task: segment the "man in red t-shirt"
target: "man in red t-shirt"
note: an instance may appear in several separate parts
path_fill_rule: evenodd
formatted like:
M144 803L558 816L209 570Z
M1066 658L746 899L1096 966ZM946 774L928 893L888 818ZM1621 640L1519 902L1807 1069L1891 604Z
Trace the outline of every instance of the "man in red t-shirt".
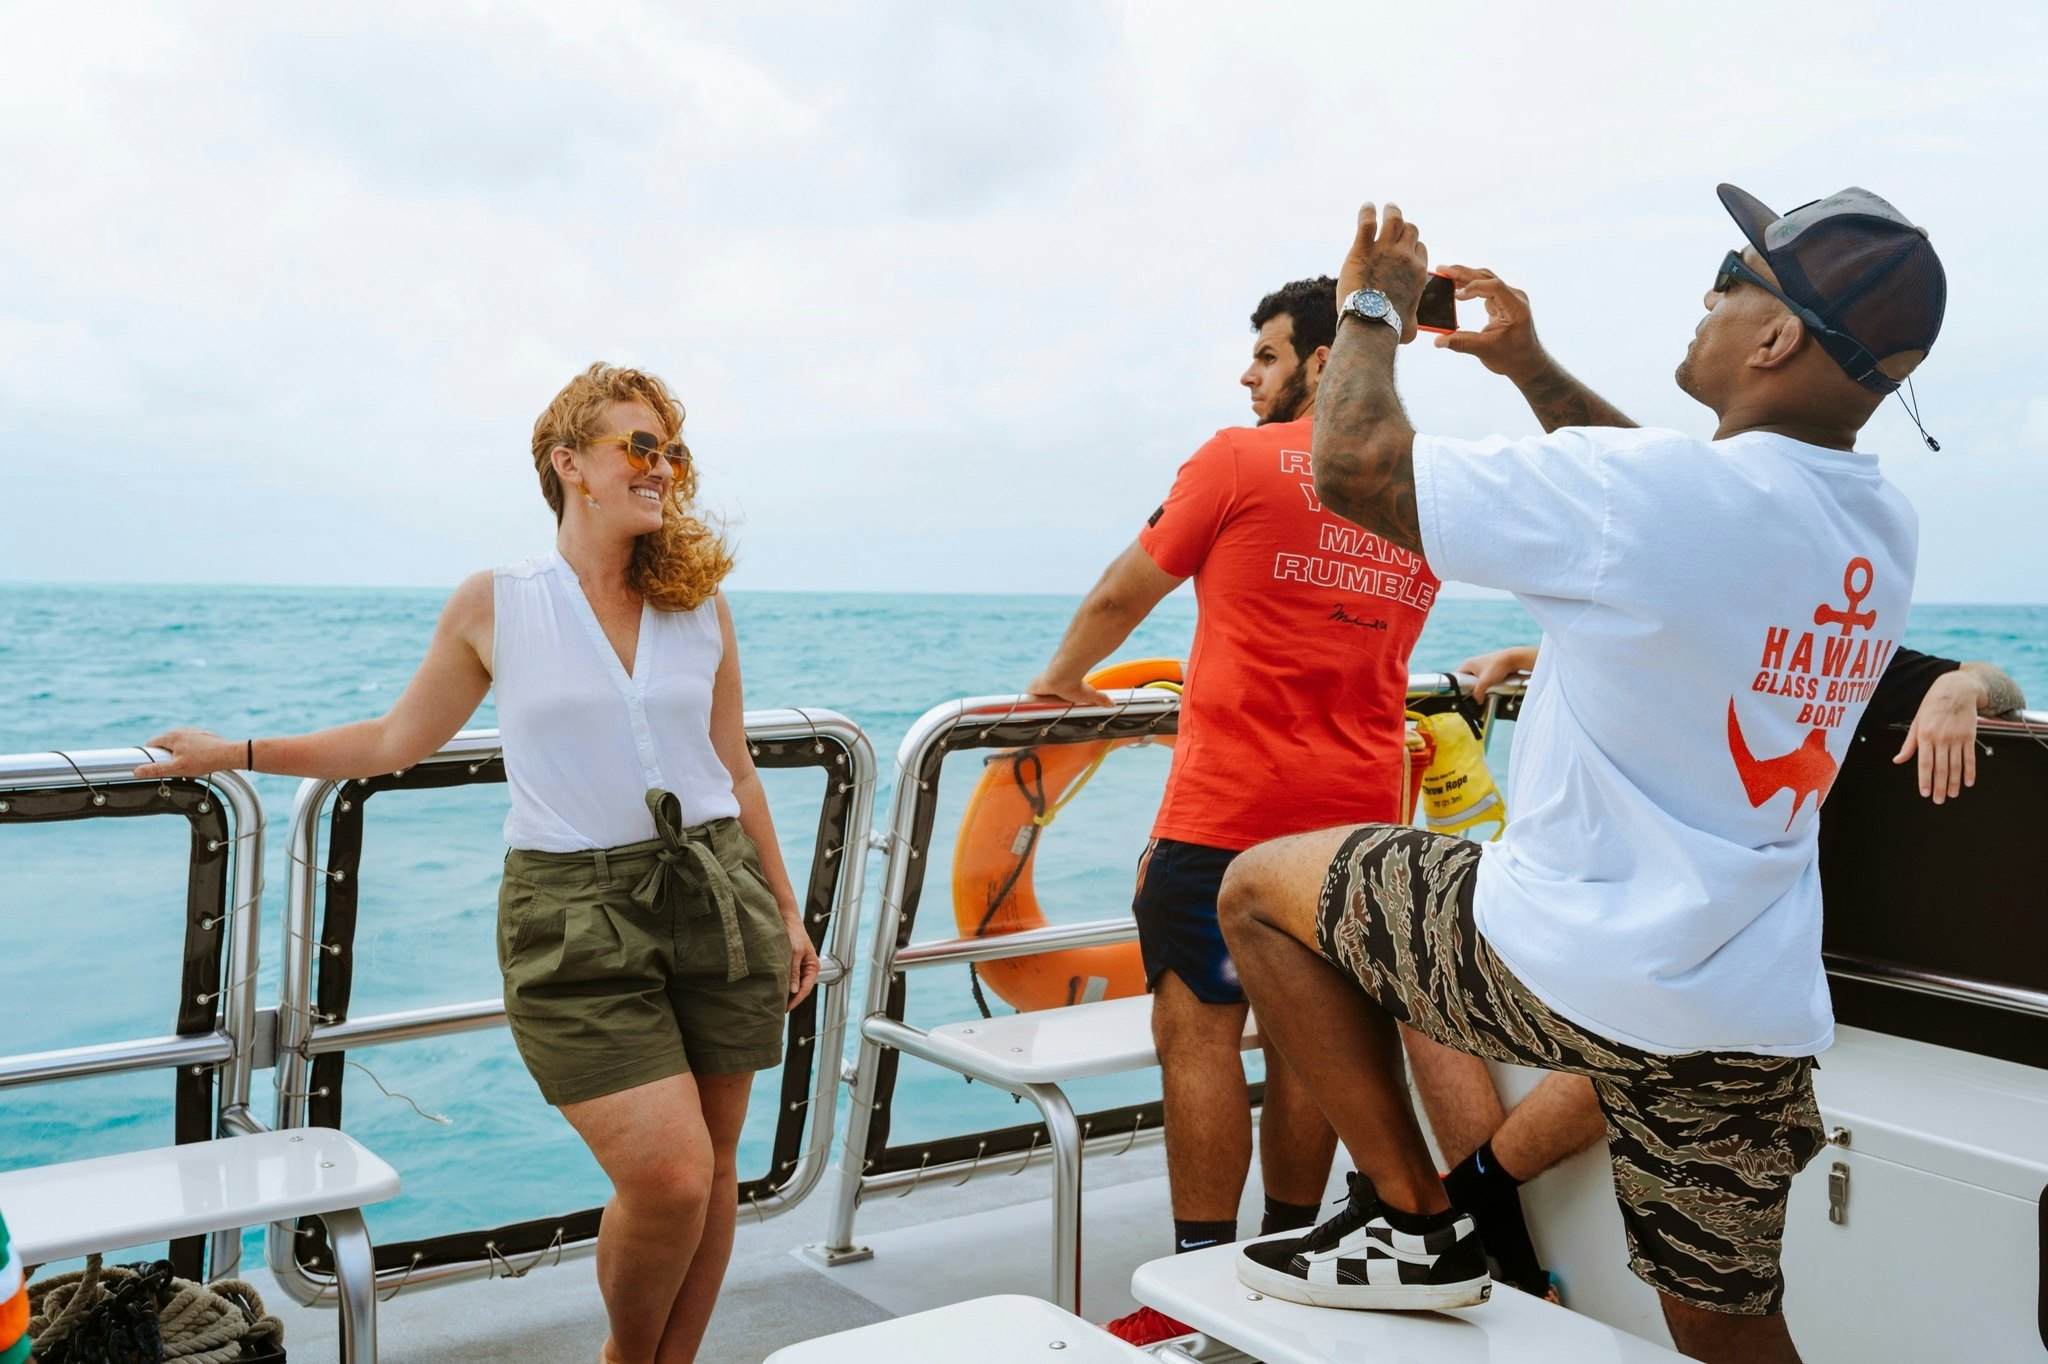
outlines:
M1236 1214L1252 1151L1250 1104L1239 1047L1247 1006L1218 925L1215 896L1236 853L1274 837L1342 824L1403 819L1404 719L1408 658L1439 588L1426 562L1323 510L1314 493L1309 451L1316 384L1335 331L1335 281L1327 277L1292 283L1263 299L1254 314L1254 360L1243 376L1259 426L1221 430L1182 466L1167 499L1082 603L1050 665L1028 688L1035 694L1095 705L1107 699L1083 680L1171 590L1192 575L1199 611L1166 793L1141 868L1134 904L1162 1069L1176 1251L1236 1240ZM1260 1148L1268 1233L1313 1225L1335 1145L1330 1127L1278 1057L1269 1052ZM1148 1344L1189 1329L1146 1308L1110 1326L1126 1340Z

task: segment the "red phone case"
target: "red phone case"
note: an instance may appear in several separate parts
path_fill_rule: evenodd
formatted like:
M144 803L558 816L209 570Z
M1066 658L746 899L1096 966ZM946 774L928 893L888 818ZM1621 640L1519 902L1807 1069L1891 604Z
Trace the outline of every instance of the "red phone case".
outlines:
M1454 326L1449 328L1431 326L1418 322L1418 330L1441 334L1450 334L1459 329ZM1448 276L1433 270L1430 275L1436 278L1442 278L1448 280ZM1452 307L1455 314L1455 299Z

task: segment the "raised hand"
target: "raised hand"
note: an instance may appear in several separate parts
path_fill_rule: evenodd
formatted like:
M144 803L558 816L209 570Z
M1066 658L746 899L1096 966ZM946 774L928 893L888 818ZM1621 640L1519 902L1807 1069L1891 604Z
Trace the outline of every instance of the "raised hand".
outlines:
M239 768L245 759L245 749L242 743L223 739L203 730L182 727L151 739L147 747L168 750L171 756L166 761L146 763L135 768L132 775L140 779L175 777L202 777L212 772Z
M1558 365L1539 342L1527 294L1507 284L1489 270L1453 265L1439 271L1454 282L1457 299L1482 299L1488 314L1487 326L1476 332L1463 330L1438 336L1436 346L1477 357L1486 368L1515 382L1547 433L1569 426L1634 427L1636 423Z
M1338 303L1360 288L1374 288L1385 294L1402 320L1401 342L1406 343L1417 336L1416 316L1420 294L1428 272L1428 254L1416 227L1405 220L1398 205L1388 202L1383 211L1370 202L1360 208L1354 241L1338 276Z
M1549 363L1536 332L1527 294L1501 280L1491 270L1454 265L1441 267L1439 272L1452 280L1458 300L1482 299L1489 317L1486 326L1477 332L1462 330L1437 336L1435 346L1474 356L1489 370L1519 383L1538 375Z

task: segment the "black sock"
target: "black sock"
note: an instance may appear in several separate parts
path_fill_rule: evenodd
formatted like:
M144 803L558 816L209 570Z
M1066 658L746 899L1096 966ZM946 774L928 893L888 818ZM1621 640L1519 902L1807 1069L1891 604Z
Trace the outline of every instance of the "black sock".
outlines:
M1207 1221L1175 1218L1175 1253L1184 1253L1236 1241L1236 1224L1234 1219Z
M1270 1235L1279 1232L1311 1228L1316 1224L1319 1205L1313 1203L1304 1205L1284 1202L1268 1194L1264 1200L1264 1212L1261 1225L1261 1235Z
M1489 1141L1481 1146L1443 1178L1446 1194L1454 1207L1476 1216L1487 1208L1515 1193L1520 1184L1498 1161Z
M1510 1192L1507 1196L1472 1214L1488 1257L1493 1261L1494 1277L1535 1296L1543 1296L1549 1288L1549 1277L1540 1264L1529 1233L1518 1192Z
M1434 1213L1411 1212L1394 1208L1382 1202L1380 1208L1380 1213L1394 1229L1412 1234L1419 1235L1448 1226L1457 1217L1459 1210L1455 1207Z

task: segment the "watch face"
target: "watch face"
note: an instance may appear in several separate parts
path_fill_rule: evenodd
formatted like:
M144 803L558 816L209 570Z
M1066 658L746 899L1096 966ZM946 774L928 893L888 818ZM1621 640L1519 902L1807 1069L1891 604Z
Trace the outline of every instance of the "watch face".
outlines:
M1360 289L1354 293L1349 301L1350 310L1364 317L1375 319L1383 317L1390 311L1390 301L1384 293L1375 289Z

